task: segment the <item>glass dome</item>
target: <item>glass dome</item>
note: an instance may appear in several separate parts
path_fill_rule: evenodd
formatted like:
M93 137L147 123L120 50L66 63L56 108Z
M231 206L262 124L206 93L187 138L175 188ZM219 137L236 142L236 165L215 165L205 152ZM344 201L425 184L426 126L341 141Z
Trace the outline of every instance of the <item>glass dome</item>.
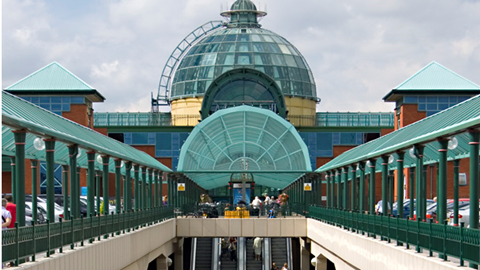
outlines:
M277 83L284 96L291 97L302 97L313 100L317 99L315 82L311 71L306 61L297 49L284 38L271 31L257 27L243 28L229 27L218 31L204 38L189 51L182 60L175 74L172 85L171 100L189 97L202 96L214 80L226 72L238 68L251 68L266 74Z

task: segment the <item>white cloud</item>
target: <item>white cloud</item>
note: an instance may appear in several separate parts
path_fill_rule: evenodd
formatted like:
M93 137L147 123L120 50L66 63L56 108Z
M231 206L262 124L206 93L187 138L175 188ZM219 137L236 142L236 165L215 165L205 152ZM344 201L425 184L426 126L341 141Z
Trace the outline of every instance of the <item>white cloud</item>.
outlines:
M480 58L480 1L394 0L390 1L372 0L357 2L348 1L274 0L260 0L260 7L267 5L269 15L261 21L264 27L283 36L299 49L306 59L312 70L317 83L318 95L322 98L321 109L332 111L391 111L394 105L384 103L381 99L386 93L433 60L479 84ZM184 37L197 27L210 20L220 20L220 6L229 7L234 1L200 0L175 1L137 0L120 0L98 3L89 8L85 3L38 0L3 0L3 88L56 60L98 90L107 98L105 103L95 105L96 111L150 111L150 93L155 95L162 70L170 54Z

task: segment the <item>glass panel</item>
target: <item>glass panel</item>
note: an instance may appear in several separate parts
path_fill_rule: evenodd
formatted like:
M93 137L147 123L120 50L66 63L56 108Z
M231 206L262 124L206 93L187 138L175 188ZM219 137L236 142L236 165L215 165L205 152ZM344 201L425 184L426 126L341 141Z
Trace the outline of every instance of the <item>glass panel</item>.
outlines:
M37 104L39 103L39 97L31 97L31 102Z
M427 111L437 110L437 104L427 104Z
M440 96L439 98L438 96L438 102L443 103L448 103L449 101L449 97L444 96Z
M286 45L282 44L278 44L278 45L280 49L283 54L287 54L290 55L291 53L289 49L288 49Z
M84 98L82 97L72 97L71 99L71 103L74 104L83 104L84 102Z
M250 51L250 47L249 43L237 43L237 52L248 52Z
M304 62L301 57L295 56L294 59L295 57L295 61L298 67L300 68L307 69L307 68Z
M238 36L238 41L241 42L246 42L250 41L250 35L246 34L242 34Z
M237 38L237 35L226 35L224 41L227 42L235 42Z
M62 97L62 103L70 103L70 97Z
M40 97L40 103L50 103L50 97Z
M215 53L210 53L205 55L204 56L202 62L201 66L202 65L214 65L215 63L217 54Z
M51 104L51 110L54 111L61 111L62 109L62 105L60 104Z
M281 51L278 45L274 43L270 43L268 44L267 44L269 48L269 51L275 53L281 53Z
M437 103L437 99L438 100L436 96L430 96L425 98L427 98L427 103Z
M234 52L235 50L235 43L223 43L220 45L219 52Z
M205 87L206 85L206 81L198 81L197 84L197 90L196 92L200 94L201 93L205 93L206 89Z
M425 111L426 109L426 105L424 103L420 103L419 105L418 103L418 110L421 111Z
M66 103L62 104L62 111L70 111L70 104L64 104Z
M255 34L254 33L251 37L251 40L255 42L261 42L261 39L259 35Z
M297 67L296 63L293 57L294 56L288 55L283 56L285 57L286 64L289 66L293 67Z
M407 96L404 98L404 102L407 103L417 103L417 97L415 96Z
M196 82L186 82L185 85L185 94L193 94L197 93L195 91Z
M249 54L236 54L236 59L235 63L241 65L250 65L251 63L251 55Z
M156 151L161 150L170 150L172 149L171 144L171 133L162 132L158 132L157 134L156 132L156 143L155 145Z
M253 43L253 51L256 52L265 52L265 51L264 47L262 43Z
M262 35L263 39L267 42L274 42L272 38L270 36L266 35Z
M61 98L62 97L53 97L52 95L51 99L51 103L62 103Z

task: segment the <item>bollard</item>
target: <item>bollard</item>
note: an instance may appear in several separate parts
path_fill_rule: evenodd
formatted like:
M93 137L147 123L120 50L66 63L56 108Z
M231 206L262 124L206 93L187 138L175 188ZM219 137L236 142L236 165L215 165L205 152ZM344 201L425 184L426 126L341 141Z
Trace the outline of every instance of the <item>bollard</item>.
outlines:
M36 261L35 260L36 248L35 229L35 221L33 220L31 221L32 229L32 242L33 240L32 247L32 252L33 250L32 255L33 253L32 258L32 262Z
M60 228L60 244L59 253L63 253L63 221L62 217L59 218Z

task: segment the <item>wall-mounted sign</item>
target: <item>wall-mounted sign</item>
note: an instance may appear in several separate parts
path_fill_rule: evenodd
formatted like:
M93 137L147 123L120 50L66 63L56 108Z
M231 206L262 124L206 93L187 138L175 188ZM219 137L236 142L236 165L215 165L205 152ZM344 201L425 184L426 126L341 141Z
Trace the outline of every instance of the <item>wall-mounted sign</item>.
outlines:
M304 183L304 191L312 191L312 183Z
M177 186L177 191L185 191L185 183L178 183Z
M242 188L242 183L234 183L233 186L235 188ZM245 188L250 188L251 186L251 184L247 183L245 186Z

